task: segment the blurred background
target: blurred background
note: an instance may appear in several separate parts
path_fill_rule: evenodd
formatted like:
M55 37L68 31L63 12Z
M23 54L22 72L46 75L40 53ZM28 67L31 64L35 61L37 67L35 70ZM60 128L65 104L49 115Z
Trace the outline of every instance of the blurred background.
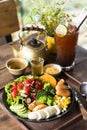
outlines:
M48 4L49 4L53 1L51 0L14 0L16 4L18 13L18 15L20 22L21 25L24 26L27 24L29 24L29 14L32 9L32 12L33 12L32 8L33 8L34 5L35 7L39 4L41 4L45 6ZM74 0L53 0L56 1L60 2L58 1L65 2L64 7L64 8L68 13L69 11L69 14L73 15L74 18L78 18L82 10L83 8L84 10L84 12L82 16L83 18L84 16L87 12L87 5L86 7L87 3L87 0L83 0L79 1L79 0L78 1ZM86 24L85 25L86 27Z
M31 12L32 12L33 15L34 10L33 12L33 7L35 7L36 8L38 4L46 6L47 4L50 5L48 4L54 2L52 1L56 2L58 1L66 3L64 5L64 9L71 15L72 15L74 23L80 23L82 20L87 14L87 0L14 0L17 8L17 13L20 26L20 28L21 28L27 25L28 24L29 24ZM83 47L87 48L87 44L86 46L87 42L87 20L85 20L85 21L80 29L80 34L79 41L78 43L82 45L83 43ZM17 34L18 34L17 32L12 34L13 40L17 40L18 38ZM82 15L80 14L82 13ZM81 18L80 16L81 15Z
M39 4L43 4L44 6L52 2L52 0L15 0L17 7L19 20L20 24L20 27L25 26L27 24L29 24L29 14L30 10L32 10L33 6L37 6L38 2ZM87 15L87 0L63 0L61 1L65 2L64 7L64 8L67 12L73 16L74 23L75 22L81 22L83 18ZM87 19L83 24L81 28L80 29L80 34L81 34L79 38L79 42L77 42L83 46L83 47L87 48ZM62 0L54 0L54 1L58 1L58 2ZM79 20L79 18L80 14L81 16ZM82 12L82 16L81 14Z

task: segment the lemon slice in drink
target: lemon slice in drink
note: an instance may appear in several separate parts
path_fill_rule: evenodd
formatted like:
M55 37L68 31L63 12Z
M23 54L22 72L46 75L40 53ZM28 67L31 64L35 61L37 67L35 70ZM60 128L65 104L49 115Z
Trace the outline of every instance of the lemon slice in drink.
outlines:
M57 30L55 30L58 36L60 37L64 37L67 33L68 31L66 26L62 24L59 24L56 29Z

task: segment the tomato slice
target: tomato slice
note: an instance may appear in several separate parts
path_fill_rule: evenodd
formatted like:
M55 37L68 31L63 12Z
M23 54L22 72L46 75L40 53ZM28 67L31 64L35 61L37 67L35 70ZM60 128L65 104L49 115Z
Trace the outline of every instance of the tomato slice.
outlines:
M16 91L17 91L17 86L12 86L11 91L11 92Z
M18 82L17 85L17 89L18 91L22 90L24 86L22 82Z
M30 94L31 90L31 87L27 86L24 87L25 92L27 95Z
M24 85L26 85L33 84L31 85L35 84L36 80L35 78L31 78L31 79L28 78L24 80Z
M16 98L16 97L18 93L17 86L13 86L11 89L12 98Z
M16 97L18 93L18 92L19 91L16 90L12 91L11 95L12 93L12 98L16 98Z

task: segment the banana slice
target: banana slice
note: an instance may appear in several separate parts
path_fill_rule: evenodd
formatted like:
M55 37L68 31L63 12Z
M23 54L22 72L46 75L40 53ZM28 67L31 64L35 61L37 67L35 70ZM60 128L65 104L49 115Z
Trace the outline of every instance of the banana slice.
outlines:
M38 119L38 115L37 112L29 112L28 114L28 118L32 120L34 120Z
M44 110L46 114L46 118L48 118L56 114L56 109L53 107L49 107L51 106L48 107Z
M57 108L53 106L50 106L48 107L44 109L43 109L46 114L46 118L49 118L57 114L58 113L59 115L60 111L58 110L57 112Z
M36 120L45 119L46 118L46 114L43 110L39 110L35 112L29 112L28 114L28 118L32 120Z
M43 119L47 119L55 115L57 115L61 113L61 109L56 105L52 106L51 106L44 108L44 109L33 112L29 112L28 114L28 118L32 120L38 120Z
M42 110L38 110L37 112L38 116L38 120L43 119L47 118L46 117L46 113Z
M56 115L60 114L62 110L62 109L57 105L52 106L56 109Z

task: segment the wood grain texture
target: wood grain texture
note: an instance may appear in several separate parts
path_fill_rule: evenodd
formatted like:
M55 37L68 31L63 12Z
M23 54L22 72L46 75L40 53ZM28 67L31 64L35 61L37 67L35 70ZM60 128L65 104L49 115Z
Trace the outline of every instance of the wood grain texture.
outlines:
M7 0L3 1L0 1L0 37L7 35L8 35L19 30L19 24L17 14L16 6L13 0Z
M34 123L36 122L31 122L24 120L23 119L23 123L27 126L28 129L33 130L84 130L82 129L87 130L87 122L86 122L82 119L81 112L80 112L78 104L75 101L73 105L73 106L67 114L60 118L52 121L46 122ZM78 84L72 77L76 78L79 82L86 80L87 76L87 59L87 50L84 49L78 46L77 51L76 60L76 64L74 68L74 69L69 72L68 71L68 75L61 74L59 78L64 78L68 83L71 86L75 89L79 89L79 85ZM11 57L13 57L13 54L10 46L6 44L0 46L0 67L3 67L5 64L6 60L7 60ZM11 74L10 75L6 68L0 70L0 87L4 87L5 84L8 83L14 79ZM7 130L4 128L8 127L9 130L10 130L9 121L4 120L4 124L5 123L6 123L6 127L1 121L0 123L0 124L4 130ZM50 56L48 63L52 63L51 62L55 63L55 55ZM2 119L2 115L0 115L0 122L1 120ZM27 71L27 74L29 74L29 71ZM85 104L85 100L84 98L84 102ZM78 123L79 121L80 123L80 124ZM0 129L1 130L2 130L1 127ZM0 99L1 101L1 97ZM4 116L3 118L5 118ZM20 124L19 126L21 126ZM14 125L13 127L15 127ZM13 128L12 130L14 130ZM81 95L80 96L81 98ZM87 103L86 104L87 106ZM7 117L7 114L6 115ZM13 119L12 120L13 122Z
M7 130L5 129L12 130L22 130L12 119L12 118L8 116L6 112L4 112L0 107L0 130Z

